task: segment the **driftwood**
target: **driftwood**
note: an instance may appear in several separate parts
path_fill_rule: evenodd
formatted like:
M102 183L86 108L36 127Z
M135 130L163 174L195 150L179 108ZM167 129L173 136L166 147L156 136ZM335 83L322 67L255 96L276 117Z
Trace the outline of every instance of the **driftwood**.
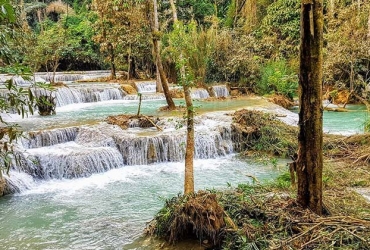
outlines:
M149 121L152 125L158 129L158 130L163 131L163 129L154 123L153 120L151 120L148 116L144 115L140 115Z

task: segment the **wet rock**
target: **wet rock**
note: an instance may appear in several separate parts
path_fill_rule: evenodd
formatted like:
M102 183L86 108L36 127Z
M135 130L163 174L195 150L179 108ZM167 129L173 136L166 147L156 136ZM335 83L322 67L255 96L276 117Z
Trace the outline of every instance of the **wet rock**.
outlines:
M4 191L6 186L6 184L5 180L1 177L0 178L0 196L3 196L4 195Z

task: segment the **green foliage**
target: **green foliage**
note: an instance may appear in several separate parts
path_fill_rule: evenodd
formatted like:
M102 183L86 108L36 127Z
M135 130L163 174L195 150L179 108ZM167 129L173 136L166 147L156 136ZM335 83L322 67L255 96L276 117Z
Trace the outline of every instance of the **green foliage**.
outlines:
M217 17L221 19L225 19L230 0L176 0L178 18L185 23L191 22L193 19L200 27L208 27L212 24L210 21L211 17ZM168 3L164 2L161 7L161 12L165 12L170 8ZM170 14L166 17L170 20L172 13L168 13Z
M261 42L273 47L273 53L275 57L285 58L288 59L294 56L296 56L299 50L300 32L300 2L292 0L278 0L269 5L266 10L267 12L262 21L262 26L254 33L262 40Z
M0 0L0 23L5 20L6 20L9 22L13 23L16 21L16 17L15 12L9 0Z
M231 0L227 11L227 15L225 21L225 26L229 28L232 28L234 24L236 12L236 1L238 0Z
M298 78L292 69L291 70L284 59L279 61L273 61L268 63L262 67L261 72L261 78L257 85L257 89L258 93L263 95L266 94L270 94L274 93L283 95L290 99L293 99L297 92L298 88Z
M208 62L207 77L207 82L219 81L239 82L240 85L253 89L259 78L259 74L261 59L258 55L258 50L260 50L257 39L250 35L239 36L227 29L222 30L218 31L216 40L215 49L211 57Z
M166 56L170 57L175 63L178 74L178 83L183 86L186 85L189 87L195 86L195 69L191 67L191 62L190 54L196 54L197 49L194 45L193 40L191 35L197 32L197 27L195 22L191 22L186 25L179 21L177 21L174 25L173 29L168 35L166 40L168 44L166 48L163 52ZM184 73L182 71L185 69Z
M33 114L34 106L36 99L33 94L30 87L25 88L17 86L13 80L8 80L5 85L6 89L5 95L0 95L0 113L3 114L11 112L16 113L23 118L29 114L27 113ZM17 140L23 134L19 127L15 124L9 124L3 120L3 116L0 116L0 177L2 176L2 172L8 172L14 158L14 153L13 151L14 147L13 142ZM30 75L30 71L25 67L14 65L16 66L9 66L2 69L2 73L22 72L25 78Z

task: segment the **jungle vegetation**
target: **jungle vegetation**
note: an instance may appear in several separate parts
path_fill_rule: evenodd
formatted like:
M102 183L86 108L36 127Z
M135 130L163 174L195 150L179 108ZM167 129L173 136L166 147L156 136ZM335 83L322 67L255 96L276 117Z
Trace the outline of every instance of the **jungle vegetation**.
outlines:
M113 79L118 71L127 72L127 78L143 78L154 77L156 73L156 56L153 52L153 41L158 39L160 46L160 54L165 72L170 82L176 82L179 78L176 73L174 32L179 32L174 29L170 0L158 1L159 31L153 31L153 1L127 0L112 1L82 0L49 1L17 0L11 2L18 14L15 22L1 24L0 47L0 66L5 67L16 64L27 65L34 71L51 71L111 69ZM187 67L188 72L199 86L205 86L214 82L226 82L262 95L276 93L291 98L297 95L299 62L300 1L284 0L198 0L176 0L178 18L182 25L181 41L188 44L181 50L190 63ZM333 97L338 93L332 90L346 90L365 101L369 99L368 86L370 75L370 24L369 19L370 1L324 0L323 86Z

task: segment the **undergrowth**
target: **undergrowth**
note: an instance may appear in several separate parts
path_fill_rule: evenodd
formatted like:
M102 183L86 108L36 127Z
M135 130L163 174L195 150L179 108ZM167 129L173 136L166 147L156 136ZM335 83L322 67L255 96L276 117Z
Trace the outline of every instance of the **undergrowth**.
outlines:
M328 214L324 216L319 216L299 206L296 202L296 187L291 185L290 174L286 172L273 181L262 183L257 182L240 184L236 187L218 191L207 192L203 191L190 196L178 196L167 201L163 209L158 213L148 232L168 240L172 244L189 235L193 235L202 244L206 238L208 243L203 245L205 249L243 250L250 249L370 249L370 203L355 191L358 187L365 188L370 187L370 134L346 137L330 135L325 135L324 140L323 196L324 207ZM266 153L281 156L292 155L296 150L296 129L276 121L275 117L258 112L242 110L235 113L234 122L234 136L238 136L240 149L252 151L261 150ZM208 197L212 197L212 202L207 201ZM215 224L221 227L212 228ZM173 232L179 233L174 237ZM210 223L215 220L216 224Z

